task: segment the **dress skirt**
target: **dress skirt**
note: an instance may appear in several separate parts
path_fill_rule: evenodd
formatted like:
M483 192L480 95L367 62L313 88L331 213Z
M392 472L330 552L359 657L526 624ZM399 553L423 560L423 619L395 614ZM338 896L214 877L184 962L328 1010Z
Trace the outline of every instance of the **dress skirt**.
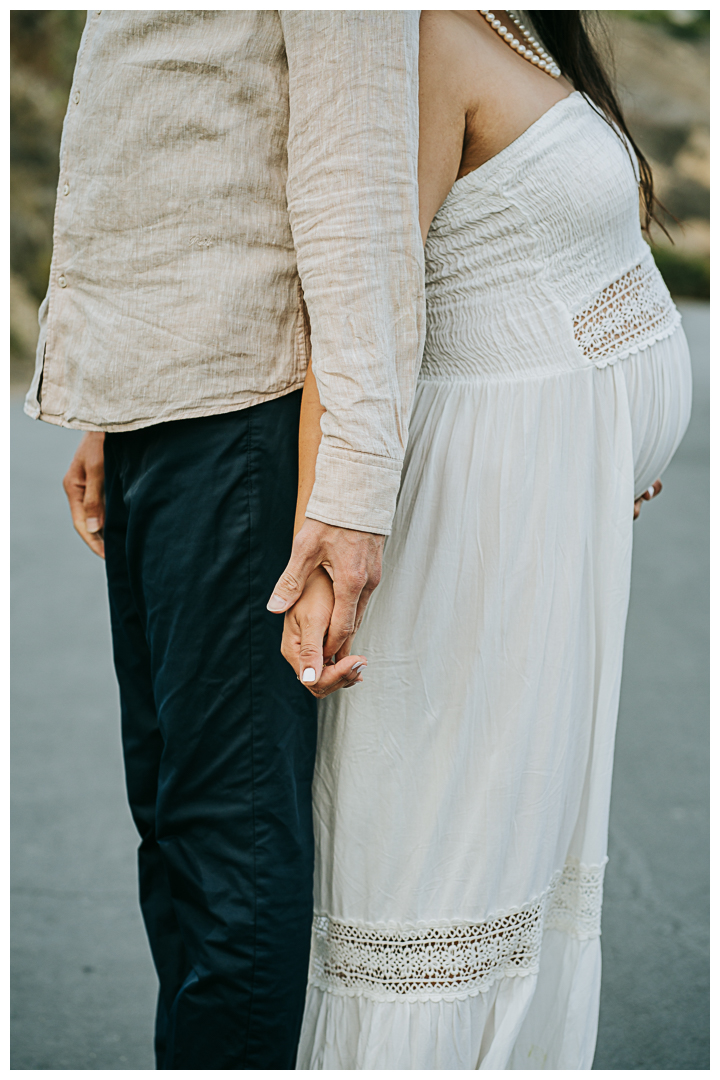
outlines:
M688 424L691 400L690 362L684 332L680 328L622 359L522 380L420 376L394 530L387 544L384 573L353 646L370 661L363 684L321 702L319 747L314 787L316 859L313 953L298 1069L590 1069L596 1037L601 964L599 934L614 742L631 569L633 500L664 472Z

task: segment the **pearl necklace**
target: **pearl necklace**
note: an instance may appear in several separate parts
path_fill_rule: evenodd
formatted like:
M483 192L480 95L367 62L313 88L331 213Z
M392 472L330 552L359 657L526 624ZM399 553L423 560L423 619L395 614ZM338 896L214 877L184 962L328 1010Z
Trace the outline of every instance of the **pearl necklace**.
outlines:
M537 40L517 18L511 12L507 12L509 18L519 30L528 44L524 44L502 25L501 21L495 17L491 11L481 10L479 12L496 32L520 55L537 67L545 71L553 78L557 78L561 75L561 71L554 59L547 53Z

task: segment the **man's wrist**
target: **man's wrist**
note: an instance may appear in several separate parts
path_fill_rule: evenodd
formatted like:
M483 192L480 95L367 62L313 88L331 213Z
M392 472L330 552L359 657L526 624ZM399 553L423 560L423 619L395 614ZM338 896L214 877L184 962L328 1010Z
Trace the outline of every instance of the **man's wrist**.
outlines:
M296 523L295 536L307 525L310 532L317 533L323 533L327 530L332 530L341 529L345 532L353 532L360 533L368 537L375 537L379 539L384 543L387 534L377 532L367 529L360 529L350 526L333 522L324 521L318 518L312 518L306 515L302 522Z

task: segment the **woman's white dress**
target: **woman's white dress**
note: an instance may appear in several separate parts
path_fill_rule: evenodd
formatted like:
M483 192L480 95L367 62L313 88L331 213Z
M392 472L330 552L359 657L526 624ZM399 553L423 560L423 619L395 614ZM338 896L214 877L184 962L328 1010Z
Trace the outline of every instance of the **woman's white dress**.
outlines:
M316 908L308 994L298 1069L590 1069L596 1037L600 973L600 919L614 740L630 579L633 499L664 471L688 424L691 396L690 364L680 319L641 236L634 162L615 132L579 93L572 93L493 159L455 184L432 224L426 247L428 331L397 513L381 581L353 647L370 660L363 685L322 702L315 786Z

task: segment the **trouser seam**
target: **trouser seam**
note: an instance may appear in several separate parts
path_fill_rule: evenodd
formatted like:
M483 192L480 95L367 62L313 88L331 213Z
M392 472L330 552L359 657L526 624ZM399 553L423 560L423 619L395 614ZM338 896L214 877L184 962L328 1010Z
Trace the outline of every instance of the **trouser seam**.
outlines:
M255 706L254 683L254 654L253 569L252 565L253 541L253 460L252 431L252 413L248 410L246 443L247 463L248 537L248 550L247 565L248 579L249 639L248 643L249 655L250 738L251 742L251 790L250 794L252 825L253 908L253 924L252 961L245 1047L245 1064L248 1060L256 974L258 929L257 920L258 889L257 876L257 836L255 774Z

